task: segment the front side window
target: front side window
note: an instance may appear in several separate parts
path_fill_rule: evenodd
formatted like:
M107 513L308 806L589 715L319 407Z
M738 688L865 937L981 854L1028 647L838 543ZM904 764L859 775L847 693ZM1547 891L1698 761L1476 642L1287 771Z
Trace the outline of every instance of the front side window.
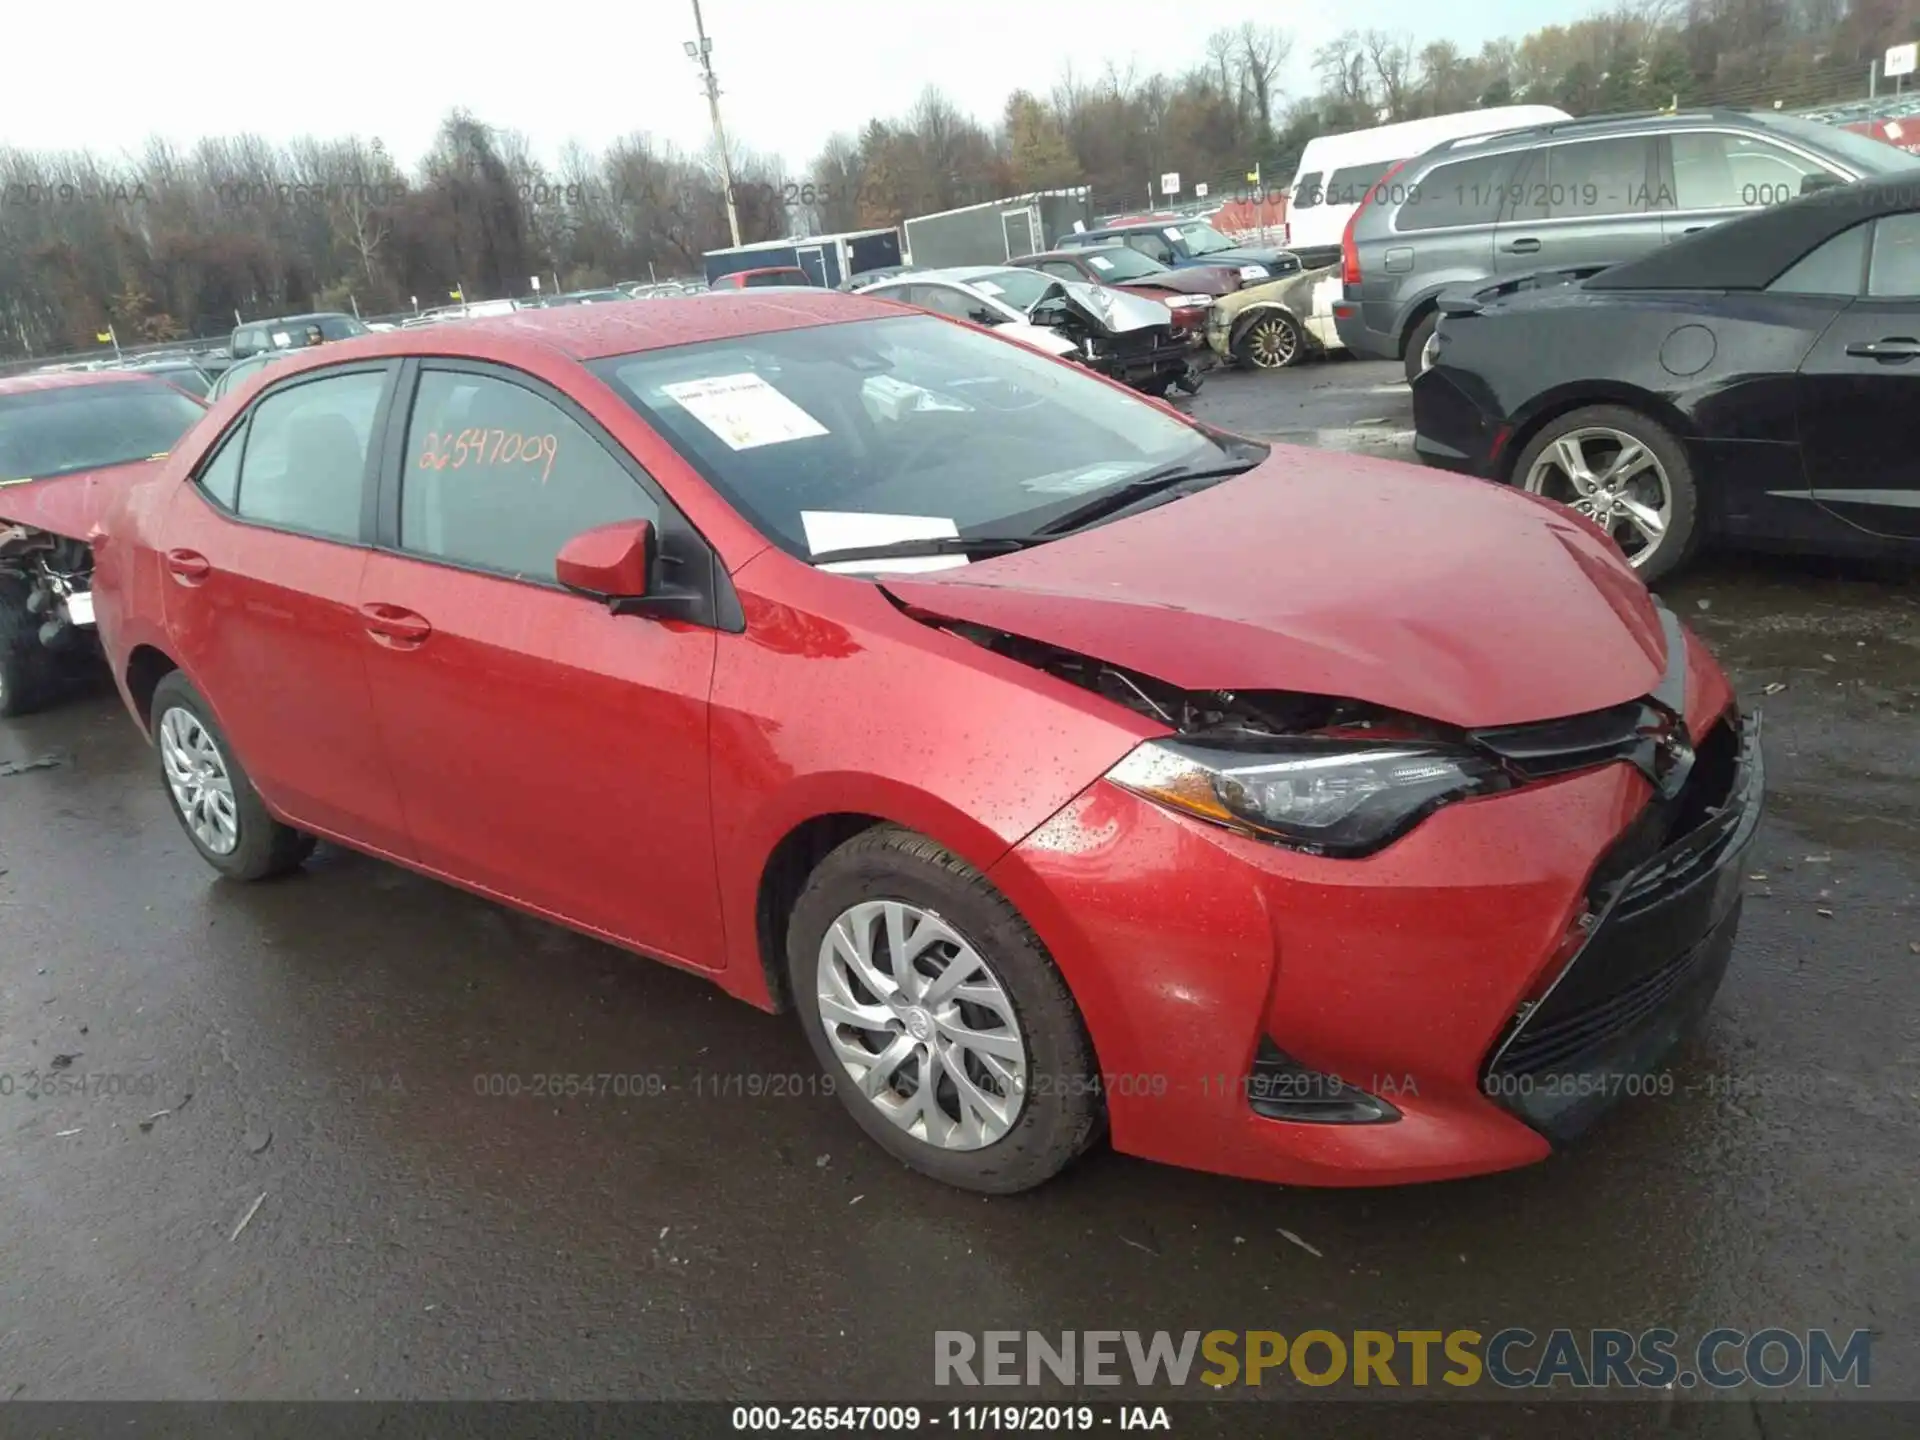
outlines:
M659 523L659 507L645 489L593 434L551 401L516 382L468 372L426 370L420 379L410 418L401 487L400 545L412 553L518 578L553 582L558 553L574 537L598 526L641 517Z
M1133 233L1125 237L1125 245L1146 257L1164 265L1172 262L1176 257L1173 247L1164 236L1152 232Z
M1365 200L1369 191L1383 179L1396 162L1384 160L1343 168L1332 172L1327 182L1325 196L1326 203L1334 205L1358 205Z
M1670 137L1674 184L1674 205L1681 211L1762 207L1781 204L1799 196L1805 176L1833 174L1829 169L1755 136L1730 132L1681 132Z
M831 537L848 514L953 527L960 533L1001 533L1165 466L1218 464L1224 448L1158 407L1023 347L921 316L906 315L711 341L609 359L592 367L771 541L800 557L837 548Z
M235 509L245 519L326 538L352 540L360 536L362 504L373 423L388 378L383 370L324 376L263 397L252 409Z
M1295 182L1287 202L1291 210L1303 210L1316 207L1322 202L1321 172L1305 172Z
M1882 217L1875 223L1871 262L1868 281L1868 294L1875 298L1920 300L1920 214L1907 213Z
M159 379L143 379L67 386L0 395L0 480L41 479L148 459L168 451L206 412L199 403Z

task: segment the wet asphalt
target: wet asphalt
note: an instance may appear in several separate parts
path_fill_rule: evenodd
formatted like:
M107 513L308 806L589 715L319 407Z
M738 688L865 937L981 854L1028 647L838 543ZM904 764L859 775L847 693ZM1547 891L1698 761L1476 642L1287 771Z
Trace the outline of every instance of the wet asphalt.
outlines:
M809 1080L814 1066L796 1025L729 1000L707 985L363 857L324 848L302 875L252 888L217 882L175 827L146 748L104 685L30 720L0 723L0 1077L0 1398L931 1398L934 1330L1674 1327L1872 1329L1874 1394L1920 1400L1920 578L1908 573L1709 556L1667 594L1766 713L1771 796L1733 966L1705 1027L1680 1059L1681 1093L1626 1102L1579 1147L1525 1172L1390 1192L1291 1191L1167 1169L1102 1152L1030 1196L990 1200L945 1190L889 1162ZM1347 363L1211 380L1194 407L1224 424L1311 444L1406 454L1407 399L1393 367ZM554 1074L630 1076L617 1094L554 1099L492 1093Z

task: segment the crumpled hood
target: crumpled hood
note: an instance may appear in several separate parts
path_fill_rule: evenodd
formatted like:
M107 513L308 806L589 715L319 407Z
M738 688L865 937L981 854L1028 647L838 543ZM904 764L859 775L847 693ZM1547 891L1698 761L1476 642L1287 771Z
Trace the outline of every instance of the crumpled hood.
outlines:
M21 524L63 537L85 541L112 501L129 486L159 465L164 457L153 458L40 480L16 481L0 484L0 524Z
M1028 311L1029 318L1060 296L1086 321L1113 335L1169 324L1169 313L1164 304L1111 287L1075 281L1056 280Z
M884 589L917 612L990 627L1058 646L1192 690L1284 690L1359 699L1464 728L1525 723L1598 710L1649 694L1663 677L1666 640L1651 595L1612 545L1569 513L1518 491L1387 461L1278 445L1258 469L1192 496L1029 550L946 571L881 579Z

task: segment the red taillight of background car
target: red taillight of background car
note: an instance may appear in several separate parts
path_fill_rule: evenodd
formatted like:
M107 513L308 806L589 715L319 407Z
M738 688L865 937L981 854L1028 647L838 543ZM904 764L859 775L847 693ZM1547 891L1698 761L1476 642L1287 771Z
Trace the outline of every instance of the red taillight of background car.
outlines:
M1368 189L1354 209L1344 227L1341 248L1343 285L1357 285L1362 282L1358 251L1354 233L1357 221L1366 207L1384 188L1386 184L1406 163L1402 161L1394 164Z

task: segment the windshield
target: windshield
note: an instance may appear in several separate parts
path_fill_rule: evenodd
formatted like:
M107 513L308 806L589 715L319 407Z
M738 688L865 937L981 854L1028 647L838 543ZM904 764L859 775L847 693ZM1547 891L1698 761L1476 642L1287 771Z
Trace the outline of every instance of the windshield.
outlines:
M1023 346L929 316L907 315L739 337L614 358L591 367L628 398L653 426L770 540L799 557L897 538L977 533L1018 533L1087 497L1168 465L1218 465L1226 452L1204 434L1143 400Z
M1098 273L1098 279L1103 282L1123 281L1170 273L1169 267L1130 247L1118 246L1088 256L1087 261Z
M1823 149L1849 167L1866 175L1877 175L1912 169L1920 165L1920 157L1885 142L1840 127L1782 115L1761 116L1761 123L1805 144Z
M963 282L1021 311L1027 311L1040 300L1055 282L1053 278L1031 269L1006 269L970 277Z
M0 479L40 479L147 459L170 450L205 412L202 406L168 384L144 380L91 385L0 395Z
M1189 252L1194 255L1202 255L1236 248L1234 242L1205 222L1187 222L1176 227Z

